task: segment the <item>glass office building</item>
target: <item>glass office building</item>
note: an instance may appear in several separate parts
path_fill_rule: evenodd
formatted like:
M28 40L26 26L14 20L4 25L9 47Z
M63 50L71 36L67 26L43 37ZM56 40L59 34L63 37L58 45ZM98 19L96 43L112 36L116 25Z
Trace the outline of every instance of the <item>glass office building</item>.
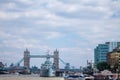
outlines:
M107 53L110 52L117 47L120 46L120 42L107 42L104 44L98 44L98 45L94 50L94 60L95 64L99 63L100 62L107 62Z

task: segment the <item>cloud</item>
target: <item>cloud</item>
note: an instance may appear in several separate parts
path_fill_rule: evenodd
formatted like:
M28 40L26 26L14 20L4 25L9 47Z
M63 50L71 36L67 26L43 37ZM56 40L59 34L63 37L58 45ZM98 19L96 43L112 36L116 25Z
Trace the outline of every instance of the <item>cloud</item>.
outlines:
M54 4L48 4L47 8L52 11L56 13L58 15L69 18L83 18L81 19L86 18L95 19L93 18L97 19L95 18L105 18L106 15L108 18L111 17L111 16L113 13L108 4L109 3L113 3L108 0L104 1L97 1L93 0L91 1L87 0L83 1L76 1L78 0L74 1L73 0L67 1L66 0L64 4L64 1L64 0L62 0L63 2L61 2L59 1ZM73 3L75 4L70 4ZM70 2L72 3L69 3Z
M15 19L20 17L21 16L15 13L12 13L0 12L0 19L6 20L4 19L8 20L13 19Z
M42 0L44 1L36 0L22 0L18 1L14 0L13 1L5 0L1 0L0 3L0 49L1 47L0 55L5 56L7 56L6 55L2 55L2 53L9 53L5 51L7 50L6 49L11 53L7 55L9 59L14 58L9 55L13 53L12 52L16 54L20 53L24 53L23 52L26 47L29 48L32 53L39 53L44 52L49 49L53 51L57 48L60 50L60 56L67 62L69 62L76 66L85 65L85 61L88 59L93 59L94 54L94 50L93 50L96 46L97 44L106 42L107 41L120 41L119 34L120 19L119 15L120 9L120 1L118 0L65 0ZM78 65L74 62L78 62L79 61ZM39 51L39 50L43 50L44 51Z
M31 4L35 1L29 0L19 0L21 1L17 1L25 4Z
M85 66L86 65L86 61L89 60L91 60L93 57L89 55L94 55L91 53L93 53L92 49L87 48L87 49L75 47L71 48L63 48L59 49L60 51L60 58L67 63L69 63L71 64L69 65L73 66L77 66L77 69L79 66ZM69 62L77 62L78 64L71 63ZM62 66L64 66L66 66L62 64L64 63L60 62ZM74 59L71 58L75 57L74 58ZM64 57L65 56L67 57ZM82 64L83 65L81 65L81 64Z

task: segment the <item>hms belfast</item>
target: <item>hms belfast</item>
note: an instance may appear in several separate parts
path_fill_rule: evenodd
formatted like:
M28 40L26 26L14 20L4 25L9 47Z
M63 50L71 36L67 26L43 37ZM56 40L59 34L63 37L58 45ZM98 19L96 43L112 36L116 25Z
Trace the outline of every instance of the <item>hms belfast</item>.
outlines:
M54 65L50 60L49 54L48 57L47 57L45 62L43 62L45 63L41 65L40 76L43 77L54 77L55 75L55 66Z
M56 51L54 51L54 55L52 56L51 55L47 54L46 59L46 61L41 65L40 76L43 77L52 77L56 76L56 72L59 68L59 53L56 49ZM51 62L50 59L52 57L54 58L54 63Z

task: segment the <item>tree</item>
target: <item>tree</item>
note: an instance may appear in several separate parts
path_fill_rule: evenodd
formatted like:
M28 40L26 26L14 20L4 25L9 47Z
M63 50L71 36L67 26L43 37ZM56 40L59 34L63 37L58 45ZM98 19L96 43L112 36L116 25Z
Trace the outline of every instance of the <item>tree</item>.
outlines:
M38 73L39 72L39 68L36 66L32 66L31 71L33 73Z
M1 61L0 64L0 68L4 68L4 65Z
M10 67L14 67L14 64L12 63L11 62Z
M97 64L97 69L99 69L101 71L106 70L104 69L110 70L110 65L106 62L101 62Z
M117 63L110 69L114 72L116 72L118 69L119 68L119 64Z

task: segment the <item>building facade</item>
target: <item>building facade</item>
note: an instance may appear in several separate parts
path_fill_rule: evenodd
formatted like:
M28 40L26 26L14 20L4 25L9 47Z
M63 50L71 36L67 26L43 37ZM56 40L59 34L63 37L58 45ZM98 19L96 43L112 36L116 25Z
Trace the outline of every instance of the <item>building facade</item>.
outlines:
M104 44L98 44L98 45L94 50L94 60L95 64L98 64L100 62L107 62L107 54L117 47L120 46L120 42L107 42Z
M108 65L109 63L112 69L116 64L116 67L119 63L120 53L120 46L118 46L118 47L113 50L113 51L108 53L107 58Z

